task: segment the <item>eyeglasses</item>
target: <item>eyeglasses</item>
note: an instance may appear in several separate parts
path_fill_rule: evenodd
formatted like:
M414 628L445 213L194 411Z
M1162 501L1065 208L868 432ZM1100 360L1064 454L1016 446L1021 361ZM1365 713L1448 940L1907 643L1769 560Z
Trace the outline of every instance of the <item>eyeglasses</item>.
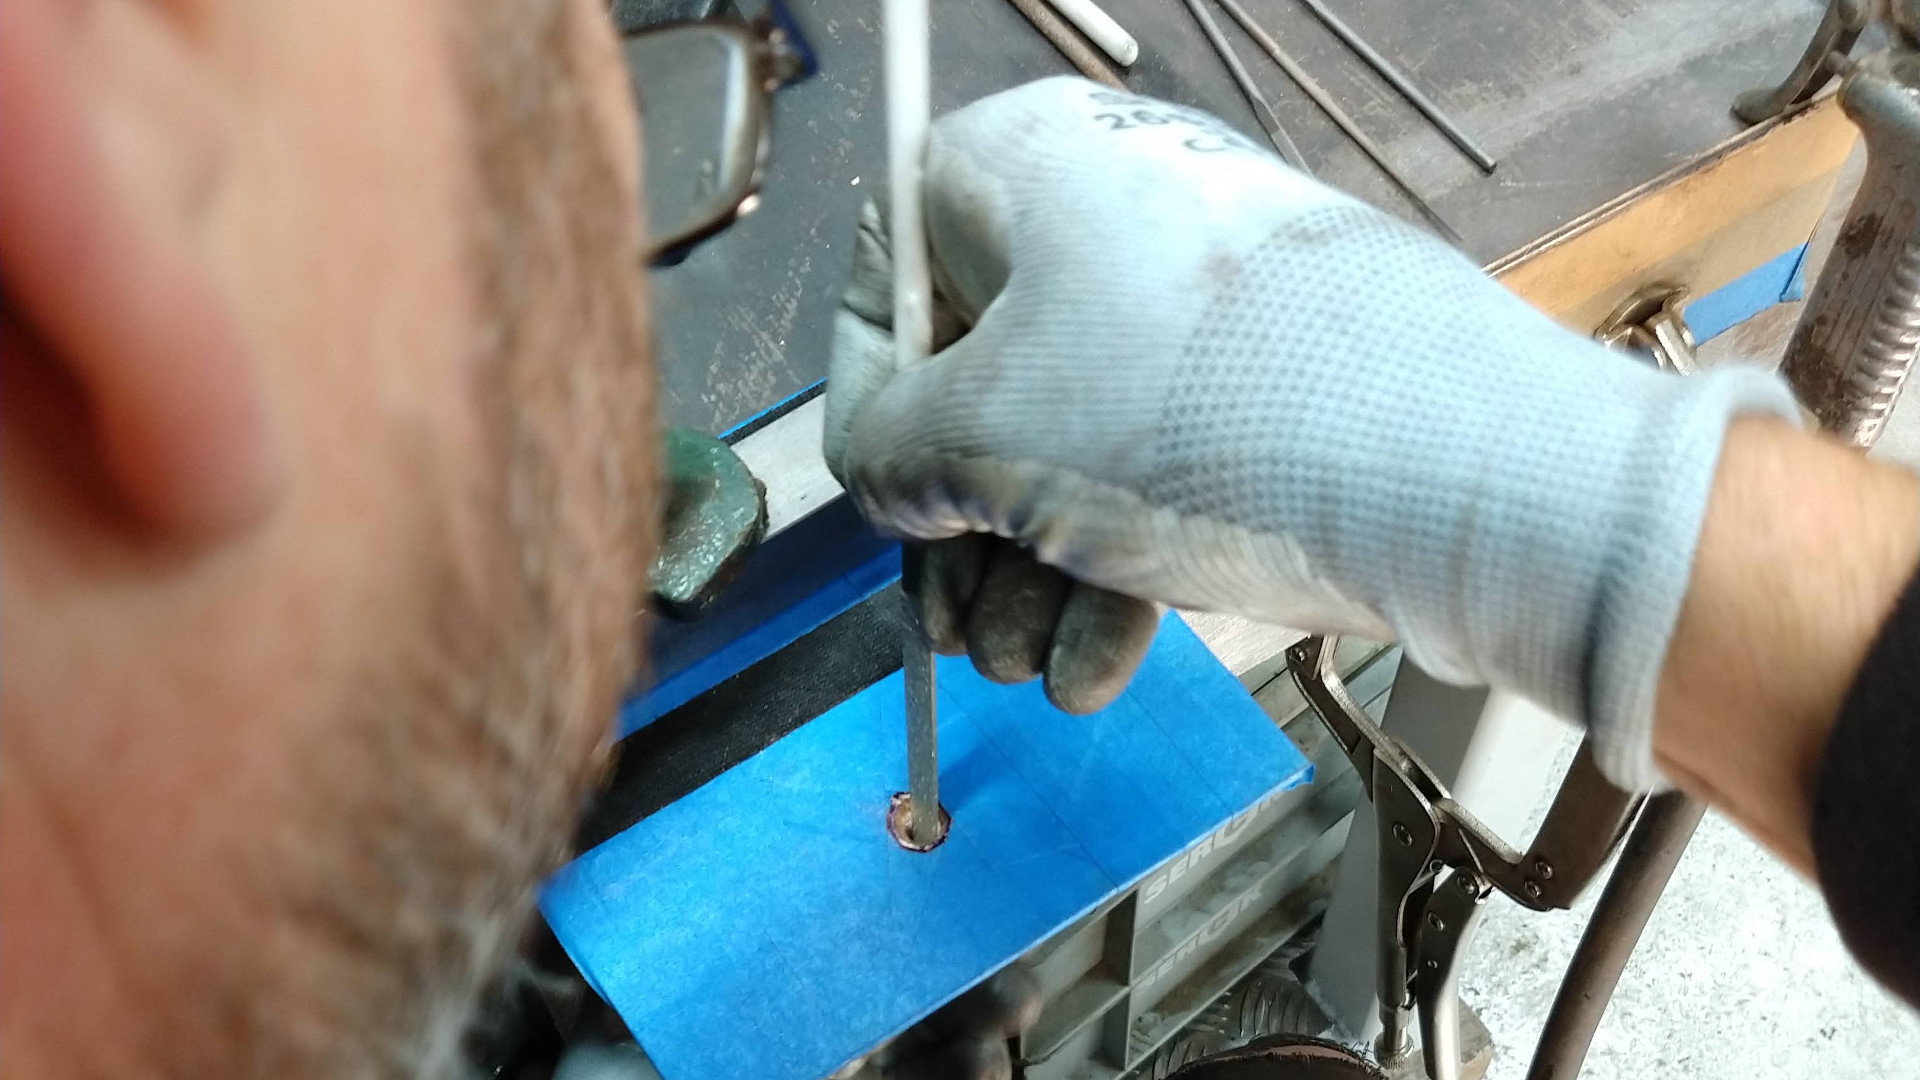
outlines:
M696 246L755 208L769 151L772 94L813 74L814 56L788 11L776 0L752 21L712 20L671 23L626 35L623 45L632 91L641 110L648 263L654 267L676 265Z

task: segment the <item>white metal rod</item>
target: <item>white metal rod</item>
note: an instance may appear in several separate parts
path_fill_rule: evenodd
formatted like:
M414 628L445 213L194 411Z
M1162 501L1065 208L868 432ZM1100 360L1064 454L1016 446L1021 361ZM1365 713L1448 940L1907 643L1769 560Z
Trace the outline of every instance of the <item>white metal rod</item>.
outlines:
M1052 5L1069 21L1122 67L1131 66L1138 58L1139 48L1136 40L1110 16L1092 0L1048 0Z
M924 361L931 348L931 289L923 208L923 179L930 113L929 0L886 0L883 10L883 27L888 145L891 250L894 264L894 326L897 366L903 369Z

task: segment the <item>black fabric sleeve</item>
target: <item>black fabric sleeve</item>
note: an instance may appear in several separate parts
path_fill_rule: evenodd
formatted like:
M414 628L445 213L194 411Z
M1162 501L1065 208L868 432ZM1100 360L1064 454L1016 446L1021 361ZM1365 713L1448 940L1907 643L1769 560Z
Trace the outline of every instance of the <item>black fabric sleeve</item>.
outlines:
M1892 616L1881 630L1853 684L1823 756L1816 789L1812 838L1819 882L1842 937L1864 968L1915 1008L1920 1008L1920 575L1907 586Z

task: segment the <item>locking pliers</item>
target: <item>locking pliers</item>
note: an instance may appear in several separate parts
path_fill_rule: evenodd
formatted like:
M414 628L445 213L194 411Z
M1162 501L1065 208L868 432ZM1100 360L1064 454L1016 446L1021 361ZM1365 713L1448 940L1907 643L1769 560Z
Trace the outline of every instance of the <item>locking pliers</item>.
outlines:
M1382 1030L1377 1050L1384 1065L1405 1057L1410 1014L1418 1014L1425 1069L1432 1080L1456 1080L1460 1065L1458 985L1459 961L1488 899L1496 890L1533 911L1566 908L1605 864L1639 810L1644 797L1621 790L1602 776L1586 743L1582 745L1531 847L1523 853L1507 845L1452 798L1446 787L1407 745L1383 731L1350 696L1332 664L1337 637L1306 637L1287 651L1290 672L1297 687L1351 761L1374 808L1378 842L1378 992Z

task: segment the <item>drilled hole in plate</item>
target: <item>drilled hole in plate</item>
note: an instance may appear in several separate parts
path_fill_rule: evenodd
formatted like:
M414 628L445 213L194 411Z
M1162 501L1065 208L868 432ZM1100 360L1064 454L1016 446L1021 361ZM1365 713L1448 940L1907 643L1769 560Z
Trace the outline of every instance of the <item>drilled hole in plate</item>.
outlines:
M908 818L912 808L909 793L897 792L891 797L887 818L887 831L901 847L914 852L928 852L939 846L946 839L950 829L951 817L944 807L939 808L939 827L936 835L930 843L917 843L910 836L907 830Z

